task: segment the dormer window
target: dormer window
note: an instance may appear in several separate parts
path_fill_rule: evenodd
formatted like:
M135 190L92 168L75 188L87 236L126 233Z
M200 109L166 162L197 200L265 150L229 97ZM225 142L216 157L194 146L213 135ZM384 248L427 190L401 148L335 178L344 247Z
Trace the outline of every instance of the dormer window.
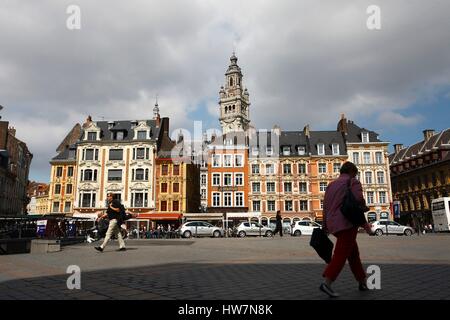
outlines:
M361 135L363 144L364 143L368 143L369 141L369 133L367 132L362 132Z
M335 155L339 155L339 144L337 143L333 143L332 146L332 154Z
M323 143L319 143L318 145L317 143L317 149L318 155L325 155L325 145Z
M137 134L137 139L139 140L143 140L147 139L147 131L138 131Z
M283 146L283 155L285 156L289 156L290 154L290 146Z
M124 139L124 132L122 131L118 131L116 134L116 139L114 140L118 140L120 141Z
M90 141L96 141L97 139L97 132L88 132L87 135L87 140Z
M305 146L299 146L297 147L298 155L305 155L306 151L306 150Z

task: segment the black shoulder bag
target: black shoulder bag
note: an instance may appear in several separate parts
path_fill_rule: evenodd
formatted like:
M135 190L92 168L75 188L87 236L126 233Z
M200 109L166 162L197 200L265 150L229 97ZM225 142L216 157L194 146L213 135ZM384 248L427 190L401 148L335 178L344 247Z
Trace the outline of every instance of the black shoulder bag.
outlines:
M364 213L366 209L364 205L355 199L355 197L351 189L351 178L348 183L346 194L344 198L340 209L345 218L355 226L359 227L367 223Z

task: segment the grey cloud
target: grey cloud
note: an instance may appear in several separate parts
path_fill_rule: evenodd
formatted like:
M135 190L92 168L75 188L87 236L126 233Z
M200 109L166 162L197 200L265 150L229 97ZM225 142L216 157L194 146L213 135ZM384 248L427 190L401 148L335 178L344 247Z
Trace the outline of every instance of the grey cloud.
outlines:
M170 117L173 128L188 128L195 112L199 113L199 105L206 103L204 119L207 124L214 123L214 107L231 52L235 47L244 75L244 83L250 91L252 122L258 127L271 128L275 122L287 129L301 128L308 122L315 128L334 128L340 112L344 112L355 120L362 117L374 117L379 128L389 125L387 120L395 118L405 125L417 123L421 117L401 115L408 106L450 83L450 44L448 40L450 4L446 1L339 1L183 1L108 1L104 0L58 1L21 1L5 0L0 6L0 94L1 104L7 107L1 114L15 125L34 153L33 175L46 176L47 164L59 142L75 122L83 121L88 114L113 118L142 118L151 116L155 95L159 93L162 115ZM382 12L382 31L366 30L366 7L372 4L380 5ZM81 7L82 27L81 31L70 31L65 28L68 4L77 4ZM33 130L46 130L45 139ZM39 122L32 125L25 119L29 117Z

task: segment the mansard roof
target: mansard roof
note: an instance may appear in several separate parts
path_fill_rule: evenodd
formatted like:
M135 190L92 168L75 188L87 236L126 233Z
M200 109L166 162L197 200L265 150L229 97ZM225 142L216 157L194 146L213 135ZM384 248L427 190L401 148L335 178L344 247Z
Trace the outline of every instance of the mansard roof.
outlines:
M427 140L422 140L408 147L402 149L396 153L392 153L389 155L390 165L398 164L408 160L420 157L425 154L438 150L447 149L445 150L450 150L450 128L436 133ZM449 156L448 155L444 155L444 159Z

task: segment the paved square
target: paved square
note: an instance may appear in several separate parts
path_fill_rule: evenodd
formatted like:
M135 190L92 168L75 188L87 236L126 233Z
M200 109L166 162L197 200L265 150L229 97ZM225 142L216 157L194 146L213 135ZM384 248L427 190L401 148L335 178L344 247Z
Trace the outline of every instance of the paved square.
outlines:
M93 243L64 247L61 252L45 254L29 254L0 256L0 299L171 299L204 300L228 299L239 300L269 300L328 299L318 289L322 279L321 274L325 266L309 245L309 237L286 237L280 238L231 238L213 239L207 238L188 240L176 239L164 240L131 240L127 242L128 252L117 252L117 243L111 242L103 253L95 252ZM363 234L357 236L364 267L374 264L381 268L381 290L360 293L347 265L333 287L341 294L341 299L450 299L450 235L444 234L415 235L410 237L399 236L370 237ZM81 290L68 290L66 283L69 276L66 272L68 265L78 265L81 270Z

